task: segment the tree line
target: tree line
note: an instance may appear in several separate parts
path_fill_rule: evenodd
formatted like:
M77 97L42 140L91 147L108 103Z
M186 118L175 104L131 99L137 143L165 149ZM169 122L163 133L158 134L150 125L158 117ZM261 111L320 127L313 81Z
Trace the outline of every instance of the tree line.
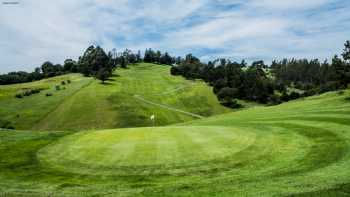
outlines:
M190 54L188 55L177 64L171 68L171 75L180 75L188 79L202 79L212 86L214 92L223 105L235 108L240 106L236 100L239 99L254 101L267 104L276 104L305 96L309 96L329 91L347 88L350 81L350 42L347 41L341 58L335 54L331 63L327 61L320 63L318 59L309 60L305 59L284 59L281 61L273 61L270 66L266 65L263 61L256 61L249 65L244 60L241 62L235 62L225 59L217 59L204 64L197 58Z
M106 53L100 46L90 46L85 51L78 59L78 61L70 59L66 59L63 65L59 64L54 64L49 61L44 62L41 66L36 68L33 72L26 72L22 71L16 72L11 72L7 74L0 75L0 85L12 84L30 82L69 73L81 73L85 76L91 76L101 80L104 83L108 78L112 76L113 70L118 67L125 68L130 64L133 64L143 62L171 65L175 63L176 58L170 56L168 52L163 53L159 51L155 51L151 49L146 49L143 56L139 50L136 54L127 49L117 54L115 49Z
M267 65L262 61L257 61L247 64L244 60L240 62L236 62L226 59L218 59L204 63L190 53L183 58L170 56L168 52L162 53L160 50L146 49L143 56L139 50L136 54L127 49L117 54L115 49L106 53L100 46L89 46L77 61L70 59L65 60L63 65L55 64L47 61L30 73L24 72L11 72L4 75L0 75L0 85L28 82L42 79L68 73L81 73L85 76L95 77L104 83L112 74L117 67L126 68L131 64L142 62L171 65L172 66L170 71L172 75L180 75L188 79L202 79L213 87L213 91L223 105L230 107L239 107L237 99L255 101L261 103L276 104L305 96L308 96L334 90L346 88L350 82L350 41L346 41L345 47L341 56L336 55L332 58L331 62L325 61L321 63L318 59L306 60L308 59L284 59L280 61L274 60L271 65Z

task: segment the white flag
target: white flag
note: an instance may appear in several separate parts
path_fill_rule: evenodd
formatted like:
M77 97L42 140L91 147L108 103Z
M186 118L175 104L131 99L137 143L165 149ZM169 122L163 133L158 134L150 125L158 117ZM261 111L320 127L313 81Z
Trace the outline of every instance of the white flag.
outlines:
M155 115L153 115L149 118L152 120L156 119L155 118Z

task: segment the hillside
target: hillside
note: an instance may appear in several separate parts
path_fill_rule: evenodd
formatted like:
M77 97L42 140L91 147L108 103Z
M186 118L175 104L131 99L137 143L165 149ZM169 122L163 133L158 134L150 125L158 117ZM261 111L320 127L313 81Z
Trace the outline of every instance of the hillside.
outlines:
M188 121L208 116L229 112L230 110L220 105L210 87L200 81L189 81L179 77L174 77L169 74L169 66L142 63L144 64L129 65L129 69L118 69L113 77L106 84L102 84L96 79L83 77L78 74L71 74L52 78L40 81L15 85L0 86L0 105L4 107L0 108L0 116L2 120L10 122L16 129L25 130L68 130L99 129L129 127L151 126L153 122L149 119L152 114L156 115L155 125L166 125ZM20 99L13 97L17 92L35 88L43 88L42 93ZM71 84L61 85L61 81L71 80ZM60 85L61 90L55 91L55 85ZM52 97L46 97L45 93L53 93Z
M346 196L350 194L350 151L350 90L342 92L332 92L271 107L258 107L166 127L133 128L109 130L94 130L75 133L67 132L42 132L8 131L0 132L0 156L3 160L0 164L0 192L5 192L14 196L22 194L24 188L27 195L52 194L59 196L92 196L96 195L111 196L292 196Z

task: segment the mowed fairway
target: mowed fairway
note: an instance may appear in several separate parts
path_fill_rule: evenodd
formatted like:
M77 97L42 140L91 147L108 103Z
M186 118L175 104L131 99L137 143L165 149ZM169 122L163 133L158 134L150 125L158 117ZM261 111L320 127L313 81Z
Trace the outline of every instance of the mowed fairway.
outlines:
M203 81L188 81L180 77L174 77L170 75L170 66L150 64L138 64L130 65L128 69L118 69L113 77L105 84L92 78L83 77L78 74L66 75L36 82L17 85L0 86L0 120L10 121L13 126L17 129L56 131L92 129L104 129L128 127L153 126L149 118L153 113L156 117L155 125L159 126L182 122L232 111L220 105L212 91ZM39 94L19 99L14 97L17 92L27 88L40 88L46 88ZM64 86L65 90L56 91L55 86L68 79L73 82ZM53 93L53 97L45 97L45 93Z
M82 131L77 133L67 132L46 132L4 131L0 132L0 191L12 196L38 196L42 195L59 196L350 196L350 90L342 92L332 92L271 107L259 107L165 127Z

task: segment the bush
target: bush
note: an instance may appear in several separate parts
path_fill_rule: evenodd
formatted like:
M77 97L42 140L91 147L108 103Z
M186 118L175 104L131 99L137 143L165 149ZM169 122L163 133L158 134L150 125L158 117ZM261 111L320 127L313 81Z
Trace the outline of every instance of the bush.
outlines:
M280 98L283 102L287 102L291 99L289 99L289 95L285 92L283 92L282 96Z
M295 100L300 98L302 96L300 94L296 92L292 92L289 96L290 101L291 100Z
M181 69L180 68L176 66L172 66L170 70L171 75L176 75L174 76L178 75L181 75L182 73Z
M62 88L58 85L55 86L56 91L58 91Z
M312 96L318 94L319 90L316 88L312 89L311 89L304 92L301 96L304 97Z
M23 98L23 95L19 93L15 95L15 97L20 99Z
M67 80L67 83L70 84L71 82L71 80Z
M277 105L282 103L281 99L279 95L271 95L268 99L268 104L271 105Z
M339 95L344 95L345 92L342 90L337 93Z
M18 93L14 96L17 98L23 98L25 96L31 96L32 94L36 94L40 93L42 89L28 89L30 90L26 90L21 93Z
M0 120L0 128L7 129L13 129L11 130L15 129L11 124L11 122L2 120Z
M37 94L41 92L41 89L33 89L29 92L31 92L31 94Z
M51 93L47 93L46 96L47 97L53 96L53 94Z
M65 81L61 81L61 85L66 85L66 82Z
M238 102L236 99L231 99L233 100L221 102L221 104L227 107L235 109L241 108L244 107L240 104Z

